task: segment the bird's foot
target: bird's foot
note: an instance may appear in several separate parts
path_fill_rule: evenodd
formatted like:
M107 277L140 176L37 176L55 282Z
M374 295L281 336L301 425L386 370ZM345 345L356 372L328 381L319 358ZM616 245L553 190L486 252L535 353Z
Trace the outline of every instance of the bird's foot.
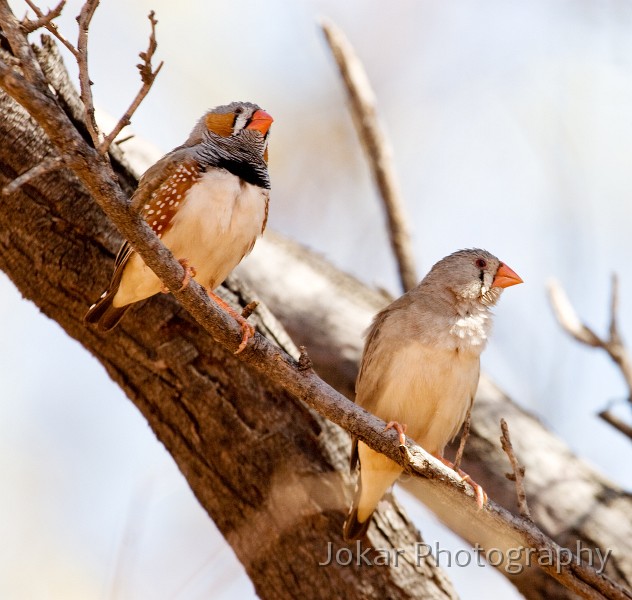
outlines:
M479 510L483 508L487 501L488 497L482 486L476 482L466 473L459 468L457 471L462 478L462 480L470 484L473 489L475 497Z
M248 322L243 316L236 311L228 304L213 292L211 290L207 290L208 295L216 304L222 308L236 320L240 326L242 331L242 337L241 342L238 348L234 353L236 355L242 352L247 345L249 339L255 335L255 327Z
M391 429L395 429L399 436L399 442L400 446L406 446L406 436L405 436L407 428L407 424L401 424L396 421L389 421L384 430L385 431Z
M196 270L193 266L189 265L188 259L184 258L177 260L182 266L185 272L182 282L181 286L178 290L178 292L182 291L189 285L191 278L196 277ZM170 292L167 286L163 286L161 292L166 294Z
M449 468L455 471L461 478L461 480L469 484L473 489L478 508L482 509L488 499L488 497L482 486L473 480L467 473L460 469L455 469L455 464L437 453L432 455Z

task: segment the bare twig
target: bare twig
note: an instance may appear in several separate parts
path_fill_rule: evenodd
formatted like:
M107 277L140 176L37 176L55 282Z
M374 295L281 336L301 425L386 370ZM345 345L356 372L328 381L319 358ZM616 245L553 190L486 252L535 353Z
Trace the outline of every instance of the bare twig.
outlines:
M79 30L76 54L76 58L79 70L80 92L81 99L85 108L85 123L93 143L96 148L100 143L100 136L98 127L95 117L95 111L91 87L93 83L90 79L88 65L88 36L90 23L95 12L99 4L99 0L86 0L77 19Z
M531 521L532 519L528 506L526 493L524 487L524 481L525 467L520 465L514 452L510 437L508 425L503 418L500 422L501 426L502 434L500 439L503 451L505 452L510 462L513 472L504 475L510 480L515 482L518 508L521 516Z
M30 0L25 0L26 4L31 8L37 17L36 21L29 19L25 16L21 23L21 26L26 35L42 27L44 27L52 33L57 36L58 31L56 25L51 21L60 16L66 3L66 0L61 0L57 6L46 13L43 13L35 3Z
M98 148L99 153L103 155L107 152L111 144L125 126L130 124L132 116L150 90L156 77L160 71L163 65L163 61L153 70L151 62L157 46L155 34L155 29L157 22L154 11L151 11L148 16L151 26L151 31L147 51L139 53L139 56L143 62L137 65L141 76L142 84L141 88L127 110L107 137L106 137Z
M311 360L308 354L305 346L300 346L299 348L300 354L298 362L298 368L301 372L310 371L314 368Z
M418 282L411 242L401 196L392 161L392 152L385 132L378 119L375 96L363 66L349 41L341 30L330 21L324 21L320 24L336 61L346 87L355 124L368 159L386 211L391 245L397 261L402 288L407 291L416 286Z
M632 359L622 340L618 327L618 277L613 273L610 312L609 339L604 339L595 334L590 328L581 321L569 300L565 291L557 281L553 280L549 282L549 297L553 310L560 325L566 332L579 342L592 347L604 349L619 368L625 380L628 390L628 398L632 403Z
M459 445L454 462L454 470L458 472L460 468L466 444L469 437L471 425L471 415L472 409L471 404L467 413L466 418L463 424L461 434Z
M123 144L128 141L129 141L135 137L135 134L130 134L120 139L116 140L115 145L118 146L122 145Z
M623 421L609 410L606 409L598 413L598 416L603 420L619 431L621 433L625 435L632 441L632 426L631 426Z
M259 302L255 300L254 300L250 302L242 309L241 315L244 319L248 319L252 314L255 310L259 304Z
M2 190L2 195L8 195L15 192L22 186L34 178L42 175L60 166L63 162L63 158L59 156L55 157L52 157L41 162L18 177L5 186Z

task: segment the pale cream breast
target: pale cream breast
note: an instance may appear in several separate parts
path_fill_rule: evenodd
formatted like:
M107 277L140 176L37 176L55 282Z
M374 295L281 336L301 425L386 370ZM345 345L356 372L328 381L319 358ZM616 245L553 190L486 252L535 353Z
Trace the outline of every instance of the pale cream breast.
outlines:
M395 420L408 426L407 434L432 453L442 453L444 447L457 433L465 418L478 383L479 373L479 359L477 354L428 347L418 342L409 342L392 353L387 370L381 376L380 395L375 404L374 413L385 421Z
M201 285L213 289L220 285L232 270L252 248L256 240L261 234L265 218L269 191L244 182L224 169L209 169L197 183L187 193L169 229L161 239L179 260L185 258L196 271L195 278ZM146 266L138 255L134 255L125 270L119 290L114 300L114 306L121 306L144 299L159 292L162 288L162 283Z

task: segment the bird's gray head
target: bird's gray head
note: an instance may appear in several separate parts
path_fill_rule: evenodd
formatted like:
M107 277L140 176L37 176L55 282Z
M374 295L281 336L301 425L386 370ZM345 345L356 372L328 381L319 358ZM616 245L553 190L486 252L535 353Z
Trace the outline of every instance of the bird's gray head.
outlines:
M434 265L424 280L428 284L440 285L454 296L458 302L462 301L469 302L479 300L484 306L493 306L498 300L503 289L512 285L522 283L522 279L511 269L492 254L482 249L467 249L458 251L442 259Z
M190 146L201 143L206 137L221 145L240 146L258 154L267 162L267 151L269 131L273 120L269 114L254 103L236 101L226 105L218 106L206 112L193 129L186 144Z
M212 167L223 168L238 176L243 180L266 189L270 189L270 183L267 165L268 155L268 140L270 127L273 121L272 117L257 105L249 102L231 102L233 103L209 110L197 123L184 146L193 149L200 165L204 168Z

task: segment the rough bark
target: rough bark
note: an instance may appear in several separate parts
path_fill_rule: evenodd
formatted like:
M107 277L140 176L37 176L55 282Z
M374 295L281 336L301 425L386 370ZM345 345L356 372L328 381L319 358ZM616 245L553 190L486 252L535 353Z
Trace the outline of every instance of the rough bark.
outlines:
M214 342L170 296L156 297L136 308L116 330L105 336L85 327L81 320L88 306L108 283L120 237L77 179L64 168L38 177L0 201L0 265L22 293L101 361L107 371L139 409L181 469L196 496L236 552L261 598L454 598L455 591L433 561L403 561L398 568L345 566L318 567L326 556L328 541L335 550L349 547L341 540L341 526L349 494L346 470L346 434L316 415L261 373L253 369ZM54 153L47 138L22 108L0 92L0 187ZM398 548L420 539L394 502L382 513L382 548ZM258 327L278 340L282 338L282 329L270 317ZM124 187L132 190L135 182L122 164L113 164Z

